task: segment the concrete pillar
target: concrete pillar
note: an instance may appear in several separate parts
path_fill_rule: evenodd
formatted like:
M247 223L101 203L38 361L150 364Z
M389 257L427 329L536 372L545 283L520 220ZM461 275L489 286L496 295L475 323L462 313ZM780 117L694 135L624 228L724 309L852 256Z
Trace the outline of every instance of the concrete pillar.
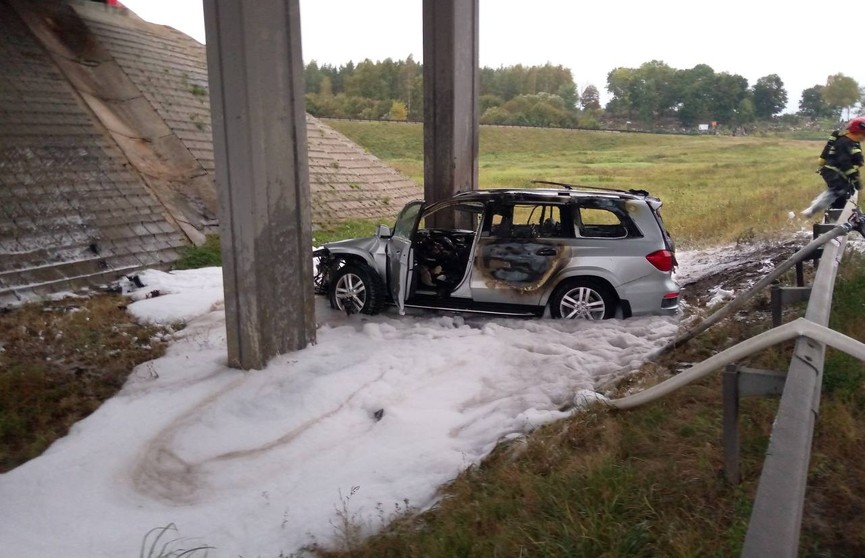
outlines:
M423 0L424 142L424 192L426 201L436 201L447 198L459 191L478 190L479 102L479 65L478 44L479 0ZM444 227L453 226L453 215L436 220L435 226Z
M230 0L204 0L208 65L217 188L219 202L229 366L245 369L262 369L272 356L301 348L315 340L311 247L311 221L299 0L257 0L253 2Z

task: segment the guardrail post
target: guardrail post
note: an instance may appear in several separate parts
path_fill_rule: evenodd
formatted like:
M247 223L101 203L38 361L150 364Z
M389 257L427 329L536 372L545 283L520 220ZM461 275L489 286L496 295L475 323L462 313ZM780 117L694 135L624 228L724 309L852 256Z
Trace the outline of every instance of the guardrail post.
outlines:
M722 381L723 393L723 440L725 477L730 484L735 485L739 483L741 479L739 460L740 455L739 408L741 398L751 396L782 395L786 379L786 374L778 371L756 369L729 363L725 368Z
M728 364L725 369L722 382L723 390L723 433L724 467L725 478L730 485L737 485L740 481L740 469L739 465L740 449L740 441L738 417L739 413L739 366L735 364Z
M774 328L782 324L782 310L785 305L796 302L808 301L811 293L811 287L785 287L773 285L770 290L771 299L770 303Z
M821 235L835 227L836 225L832 223L815 223L812 227L812 235L815 239ZM815 248L812 255L812 262L815 267L818 265L823 253L823 246Z
M773 327L776 327L782 323L782 309L783 311L781 296L781 287L777 285L773 285L770 289L770 304L772 315L772 319Z

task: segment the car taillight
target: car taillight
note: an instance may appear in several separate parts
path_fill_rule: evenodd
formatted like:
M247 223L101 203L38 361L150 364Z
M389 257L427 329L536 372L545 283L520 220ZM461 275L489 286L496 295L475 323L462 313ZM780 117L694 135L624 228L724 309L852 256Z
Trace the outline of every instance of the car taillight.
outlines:
M674 266L675 256L670 250L659 250L647 255L646 258L651 264L659 270L665 272L671 272Z

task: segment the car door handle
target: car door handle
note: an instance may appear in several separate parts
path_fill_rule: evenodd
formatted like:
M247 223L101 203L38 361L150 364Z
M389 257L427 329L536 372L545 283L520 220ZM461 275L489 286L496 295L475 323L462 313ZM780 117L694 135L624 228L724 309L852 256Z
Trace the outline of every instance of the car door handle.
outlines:
M545 256L554 256L558 253L557 252L554 248L542 248L536 251L537 256L538 255Z

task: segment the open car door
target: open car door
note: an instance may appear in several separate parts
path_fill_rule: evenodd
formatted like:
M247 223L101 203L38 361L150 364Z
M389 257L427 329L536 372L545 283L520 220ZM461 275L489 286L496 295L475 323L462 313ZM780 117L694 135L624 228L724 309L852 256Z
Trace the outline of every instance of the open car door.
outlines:
M424 205L424 201L416 201L406 205L397 218L393 233L387 244L387 259L390 293L401 315L405 313L404 306L411 284L413 269L413 262L412 239L417 228L418 222Z

